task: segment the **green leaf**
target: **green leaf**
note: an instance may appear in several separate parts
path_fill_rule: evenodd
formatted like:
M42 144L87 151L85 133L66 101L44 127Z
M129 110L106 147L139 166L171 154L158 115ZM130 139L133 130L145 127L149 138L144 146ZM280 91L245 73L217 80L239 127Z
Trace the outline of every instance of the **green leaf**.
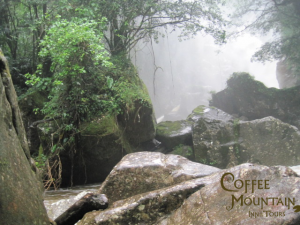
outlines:
M57 145L56 144L52 147L51 152L52 153L54 153L56 149Z

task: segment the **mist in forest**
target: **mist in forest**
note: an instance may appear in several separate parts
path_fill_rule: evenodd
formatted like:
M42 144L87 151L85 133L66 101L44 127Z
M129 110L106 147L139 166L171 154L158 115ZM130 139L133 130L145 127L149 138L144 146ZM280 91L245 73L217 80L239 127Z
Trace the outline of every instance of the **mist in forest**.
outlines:
M164 38L159 38L158 44L157 42L140 43L131 53L131 57L138 70L140 76L145 83L147 87L153 103L158 122L167 120L171 121L185 119L192 111L196 107L200 105L208 105L211 97L211 93L220 91L226 87L226 81L233 72L248 72L258 80L262 82L268 87L278 87L278 83L276 79L276 62L271 62L263 64L259 62L251 62L251 57L262 45L267 40L246 34L235 39L230 40L225 44L221 46L215 44L213 38L208 35L204 36L200 34L193 39L178 41L178 35L174 32L166 34Z

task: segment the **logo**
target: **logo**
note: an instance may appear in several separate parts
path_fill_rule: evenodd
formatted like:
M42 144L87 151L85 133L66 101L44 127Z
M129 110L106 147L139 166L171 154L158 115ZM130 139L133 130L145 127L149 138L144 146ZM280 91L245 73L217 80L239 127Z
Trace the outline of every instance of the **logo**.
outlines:
M225 207L229 211L236 207L248 207L252 206L251 209L255 208L259 209L259 212L255 212L249 211L249 217L284 217L286 212L280 211L272 212L274 211L265 210L266 206L276 206L273 208L280 208L280 206L284 206L289 209L293 206L294 212L300 212L300 205L295 205L295 198L290 198L283 195L283 193L279 193L275 194L268 190L272 188L270 185L270 180L248 180L236 179L232 173L224 173L221 179L220 183L223 190L227 192L232 193L230 203ZM241 193L236 198L237 192ZM258 192L264 194L257 194L257 190L259 190ZM276 196L271 196L272 193Z

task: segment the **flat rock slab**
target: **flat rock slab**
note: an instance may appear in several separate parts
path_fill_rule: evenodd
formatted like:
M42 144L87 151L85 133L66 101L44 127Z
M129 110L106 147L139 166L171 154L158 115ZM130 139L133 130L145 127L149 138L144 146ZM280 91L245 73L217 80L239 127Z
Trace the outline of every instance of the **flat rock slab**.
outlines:
M119 225L152 224L156 224L156 221L162 217L169 214L176 209L180 207L186 198L196 191L203 187L211 181L205 177L183 182L179 184L169 187L133 196L129 198L114 202L106 211L96 211L88 213L83 218L77 225Z
M185 181L206 176L219 171L219 169L214 167L198 163L192 162L182 156L176 155L167 155L156 152L138 152L136 153L128 154L115 166L100 188L99 193L104 194L108 197L110 203L139 194L163 188Z

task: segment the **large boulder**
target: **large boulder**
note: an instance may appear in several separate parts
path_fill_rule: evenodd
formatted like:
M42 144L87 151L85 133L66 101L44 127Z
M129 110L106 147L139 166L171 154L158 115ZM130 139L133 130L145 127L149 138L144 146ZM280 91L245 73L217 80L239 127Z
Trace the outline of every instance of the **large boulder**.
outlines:
M81 126L81 148L80 150L81 154L77 154L74 159L76 163L73 168L75 176L73 178L73 184L92 183L100 182L104 180L113 168L122 158L126 153L124 146L129 146L129 145L126 139L122 138L120 129L116 123L114 117L107 116L100 119L96 119L90 122L83 123ZM67 152L61 153L62 159L62 163L66 166L63 171L63 185L70 185L69 181L71 180L71 173L72 163Z
M152 141L154 137L155 129L155 124L153 118L152 106L146 105L141 105L136 103L133 111L123 115L118 116L117 122L115 116L106 116L101 118L97 118L89 122L83 122L80 127L81 131L80 150L74 157L74 163L70 158L68 152L61 152L61 158L63 166L62 176L63 180L62 186L69 186L72 180L73 184L93 183L103 181L118 162L128 153L152 148ZM77 175L72 178L71 175L72 173ZM71 170L73 167L73 173Z
M234 224L268 224L277 225L281 224L294 225L299 224L300 220L300 215L295 209L299 208L300 190L299 191L300 179L291 169L282 166L274 167L268 167L260 165L255 165L247 163L227 170L223 170L202 178L198 178L183 182L167 187L136 195L110 204L109 208L103 211L94 211L86 214L78 224L81 225L95 224L99 225L122 224L142 224L146 225L155 224L163 225L184 224L225 224L229 225Z
M136 153L128 154L113 169L100 188L99 193L104 194L108 197L110 203L136 195L173 185L184 181L206 176L212 173L219 171L217 168L197 163L192 162L181 156L175 155L166 155L156 152L138 152Z
M189 115L188 120L193 121L193 144L195 159L196 162L199 162L212 165L221 168L226 168L229 162L233 162L232 155L232 149L239 143L238 136L236 136L236 129L235 122L237 119L226 113L221 110L217 109L213 107L207 107L199 106Z
M192 146L192 126L191 122L185 120L181 120L179 121L168 121L162 122L157 125L156 135L156 139L161 142L163 143L167 150L170 150L177 146L181 144L188 145Z
M295 166L300 164L300 133L297 128L272 117L266 117L266 118L250 121L241 121L238 126L239 128L239 137L242 141L239 147L236 151L237 157L239 162L251 162L269 166L278 165Z
M0 49L0 72L1 76L0 83L0 165L0 178L1 182L0 189L0 223L5 225L22 224L26 225L39 224L49 224L49 222L45 208L43 204L42 192L43 192L41 183L37 178L36 174L31 169L31 160L26 138L26 134L23 125L15 91L12 82L6 59L4 57Z
M235 114L239 116L244 116L251 120L263 118L268 116L272 116L281 120L284 122L291 124L300 128L300 86L287 89L268 88L262 83L253 79L248 73L234 73L232 77L227 82L227 88L213 95L210 105L218 108L232 115Z
M273 117L268 117L261 119L249 121L244 121L233 117L220 110L211 107L205 109L205 113L199 114L195 113L191 114L190 119L194 118L193 131L193 139L195 159L196 161L215 166L219 168L225 168L248 162L256 163L269 166L278 165L294 166L300 164L300 133L298 129Z
M300 186L300 179L291 169L282 166L274 167L270 167L248 164L244 164L212 175L208 177L212 182L194 193L176 210L169 216L156 224L162 225L185 224L207 224L224 225L241 224L250 225L254 224L275 225L283 224L290 225L295 225L300 223L300 215L297 211L293 209L299 203L300 195L299 184Z

